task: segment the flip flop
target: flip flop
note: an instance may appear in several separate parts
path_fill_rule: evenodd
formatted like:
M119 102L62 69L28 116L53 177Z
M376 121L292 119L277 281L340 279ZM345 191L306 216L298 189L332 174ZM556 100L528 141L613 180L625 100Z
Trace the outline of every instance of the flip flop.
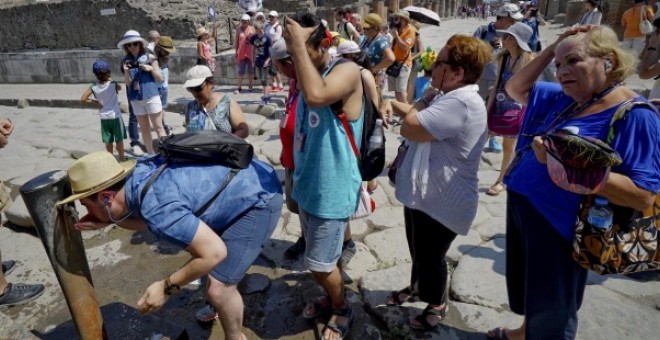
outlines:
M507 329L503 327L498 327L496 328L488 331L487 334L487 338L491 340L509 340L508 336L506 335L506 331Z

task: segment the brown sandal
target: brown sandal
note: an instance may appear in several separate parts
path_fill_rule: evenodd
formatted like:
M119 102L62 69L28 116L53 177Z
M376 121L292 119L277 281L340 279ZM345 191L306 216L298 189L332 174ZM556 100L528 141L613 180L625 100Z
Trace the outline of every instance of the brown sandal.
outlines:
M414 300L415 294L411 289L410 287L407 287L403 289L398 291L392 291L388 296L386 304L388 306L399 306L403 304L404 303ZM401 295L407 295L407 298L401 299L400 298Z

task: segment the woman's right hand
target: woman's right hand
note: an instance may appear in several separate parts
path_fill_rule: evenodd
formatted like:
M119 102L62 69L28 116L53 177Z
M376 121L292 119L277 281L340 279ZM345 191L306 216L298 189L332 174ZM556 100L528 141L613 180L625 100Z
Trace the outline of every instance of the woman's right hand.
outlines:
M124 73L125 73L130 69L128 60L127 62L125 62L122 66Z

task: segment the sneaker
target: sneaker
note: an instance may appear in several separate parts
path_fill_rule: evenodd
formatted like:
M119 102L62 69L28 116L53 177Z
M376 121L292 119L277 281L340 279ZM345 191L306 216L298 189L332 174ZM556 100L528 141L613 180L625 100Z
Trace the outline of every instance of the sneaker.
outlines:
M207 304L207 305L196 312L196 318L201 322L210 322L214 320L218 317L216 312L215 307L210 304Z
M297 241L290 247L284 252L284 257L290 259L297 259L300 255L304 253L306 246L306 242L304 238L303 237L299 237Z
M3 272L5 276L11 273L15 268L15 266L16 262L12 260L7 260L9 261L2 261L2 274Z
M356 253L357 249L356 245L352 239L350 239L346 242L345 242L342 248L341 257L341 264L342 268L345 268L350 262L353 257Z
M269 97L264 96L262 97L261 98L260 104L263 105L267 105L269 102Z
M238 89L234 91L234 94L240 94L242 91L243 90L239 87L240 88L236 88Z
M144 156L144 152L143 151L139 145L135 145L131 147L131 153L136 157L140 157Z
M500 143L493 137L489 139L489 147L492 152L497 153L501 153L502 151L502 147Z
M13 284L9 283L3 294L0 297L0 310L9 307L26 304L36 299L43 294L45 287L41 284Z

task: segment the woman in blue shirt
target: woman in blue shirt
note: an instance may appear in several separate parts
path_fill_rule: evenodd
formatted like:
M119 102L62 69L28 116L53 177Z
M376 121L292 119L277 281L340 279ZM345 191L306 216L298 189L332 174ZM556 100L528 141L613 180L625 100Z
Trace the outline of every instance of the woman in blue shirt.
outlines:
M568 30L507 82L505 91L518 102L529 106L519 135L516 156L505 179L508 189L507 215L506 274L510 308L515 312L525 316L522 326L516 329L495 328L488 333L490 339L574 339L577 331L577 312L582 302L588 271L577 264L571 257L576 217L583 196L560 188L550 178L546 165L547 156L540 135L559 129L565 129L582 136L591 136L605 141L613 114L621 104L631 100L646 100L620 83L634 72L634 57L620 48L617 36L609 27L601 26L593 28L583 26ZM613 204L642 211L651 206L660 188L660 119L656 111L644 106L635 106L625 118L614 123L615 137L611 145L622 157L624 163L612 168L603 188L597 194ZM535 81L554 57L556 61L558 84Z

